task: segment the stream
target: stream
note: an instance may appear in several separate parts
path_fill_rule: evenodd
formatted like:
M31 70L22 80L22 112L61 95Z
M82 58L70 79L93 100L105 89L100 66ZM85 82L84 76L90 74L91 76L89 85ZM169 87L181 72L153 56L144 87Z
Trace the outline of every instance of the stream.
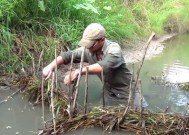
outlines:
M189 112L189 93L185 90L180 89L176 84L178 83L189 82L189 43L189 33L184 35L180 35L168 40L164 46L163 52L156 55L150 59L145 60L142 68L140 74L140 78L142 82L142 89L143 95L147 101L149 105L147 109L159 112L164 111L167 107L169 112L174 112L185 113ZM0 135L36 135L39 129L43 128L42 119L42 111L41 106L33 106L30 102L29 104L27 97L19 94L10 99L6 102L0 105ZM89 102L89 106L99 105L102 91L102 85L98 77L89 75L89 80ZM127 133L119 131L114 131L110 133L108 131L104 132L101 128L94 128L92 129L82 129L72 132L66 133L66 135L86 135L90 134L97 135L101 134L106 135L124 135L122 134L132 135L132 133ZM7 97L9 95L14 92L8 87L0 86L0 101ZM129 69L136 74L136 72L139 66L139 63L134 63L134 69L132 64L128 64ZM48 107L46 107L45 110L46 119L50 118L52 117ZM79 103L83 105L83 99L84 93L82 90L79 95ZM82 78L81 83L80 89L84 89L84 78Z

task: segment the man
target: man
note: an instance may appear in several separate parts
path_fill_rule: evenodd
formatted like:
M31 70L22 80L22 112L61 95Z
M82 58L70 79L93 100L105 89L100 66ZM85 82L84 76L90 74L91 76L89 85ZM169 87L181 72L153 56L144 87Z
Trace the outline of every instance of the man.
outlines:
M107 40L105 36L106 34L104 27L101 24L97 23L93 23L89 25L88 25L84 31L82 38L79 43L81 47L72 51L65 52L63 53L59 56L47 66L43 69L43 74L46 79L48 79L55 68L57 63L57 65L65 64L69 64L70 63L72 54L74 54L74 62L80 62L81 58L82 51L84 51L84 62L90 63L89 64L89 66L83 67L81 73L85 75L87 67L88 67L88 73L91 74L96 74L100 77L102 71L103 73L104 78L105 98L105 104L108 105L127 104L129 95L129 88L132 75L127 68L126 65L125 61L122 54L120 46L117 43ZM76 79L79 73L79 69L77 69L71 74L70 78L69 74L65 77L64 82L65 84L69 84L74 80ZM143 107L147 106L144 99L143 100ZM139 101L135 100L135 103L138 107Z

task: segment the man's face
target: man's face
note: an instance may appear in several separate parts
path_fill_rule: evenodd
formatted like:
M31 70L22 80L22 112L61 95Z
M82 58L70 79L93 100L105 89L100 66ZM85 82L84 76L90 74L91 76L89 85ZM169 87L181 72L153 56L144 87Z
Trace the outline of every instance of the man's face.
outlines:
M94 43L90 48L88 48L91 53L98 52L96 51L101 51L102 47L104 43L104 38L100 39L97 39Z

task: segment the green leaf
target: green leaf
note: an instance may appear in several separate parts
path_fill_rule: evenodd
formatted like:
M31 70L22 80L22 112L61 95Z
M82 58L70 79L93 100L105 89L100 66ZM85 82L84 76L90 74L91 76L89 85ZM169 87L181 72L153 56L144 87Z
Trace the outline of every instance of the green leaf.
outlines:
M106 10L110 11L112 8L111 6L104 6L103 8Z
M91 10L93 13L100 14L98 11L92 4L88 3L84 3L82 4L77 4L73 6L74 8L78 9Z
M38 1L38 6L40 9L41 10L44 12L45 12L45 7L44 2L45 1L42 0Z

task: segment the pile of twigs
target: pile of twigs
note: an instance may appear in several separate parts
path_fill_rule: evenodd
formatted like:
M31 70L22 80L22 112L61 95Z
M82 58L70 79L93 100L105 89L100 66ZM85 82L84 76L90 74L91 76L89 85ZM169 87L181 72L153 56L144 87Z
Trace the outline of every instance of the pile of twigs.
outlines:
M133 132L137 134L152 134L150 135L158 134L160 135L165 134L170 135L185 134L189 134L189 115L173 114L164 112L160 113L154 113L146 110L142 112L136 111L138 110L133 110L129 109L126 114L123 121L122 121L124 114L125 106L103 107L95 107L89 112L85 114L81 113L76 113L71 119L69 116L67 111L68 109L68 98L66 94L61 94L62 90L57 92L54 96L55 110L58 117L56 120L56 132L54 129L54 124L45 127L40 134L42 135L46 135L58 133L62 133L75 130L79 128L101 127L105 130L121 130L126 131ZM41 103L41 95L40 90L41 82L39 78L33 77L22 77L13 81L15 85L25 86L25 92L30 93L30 95L35 102L37 101ZM45 101L49 101L48 92L46 91L45 97ZM47 84L44 84L44 88L48 87Z
M75 130L79 128L101 127L105 130L121 130L126 131L133 132L137 134L161 135L167 134L168 135L175 135L180 134L185 135L189 134L189 116L183 116L180 114L155 113L154 113L147 111L142 114L140 112L132 110L129 110L125 117L124 121L121 124L120 121L122 118L124 110L124 106L120 106L118 107L104 107L106 108L99 107L93 108L95 109L86 114L80 114L76 116L71 119L65 118L57 122L56 132L54 132L53 127L52 125L48 128L42 130L44 131L40 134L42 135L46 135L50 134L61 133Z

